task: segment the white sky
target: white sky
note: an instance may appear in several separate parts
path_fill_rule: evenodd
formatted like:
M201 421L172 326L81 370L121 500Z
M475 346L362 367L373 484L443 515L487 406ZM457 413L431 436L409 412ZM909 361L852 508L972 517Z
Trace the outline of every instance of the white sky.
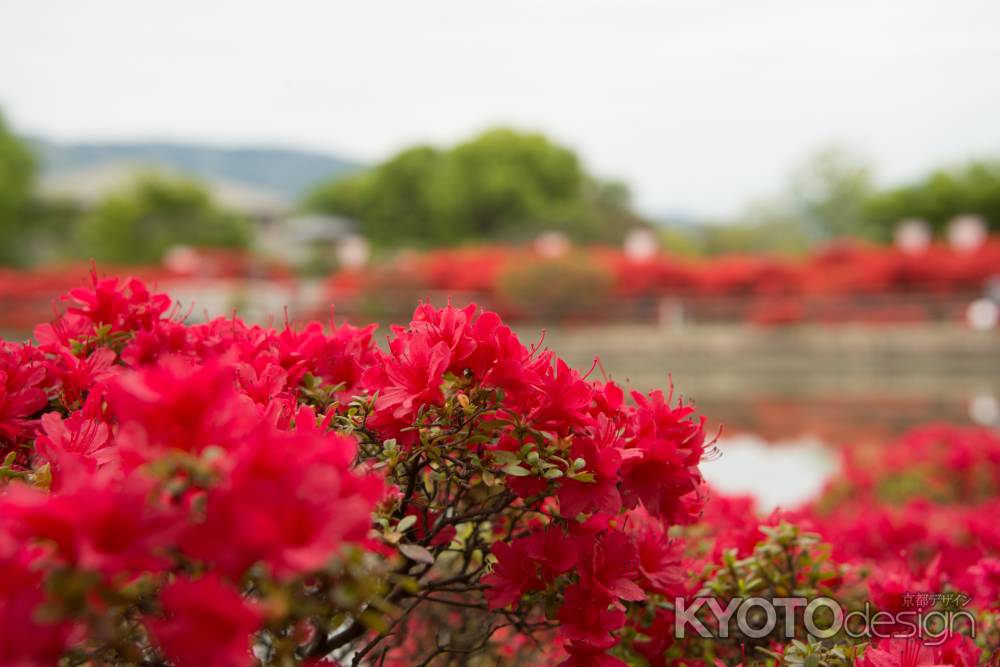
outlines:
M451 142L497 122L541 130L578 149L594 173L626 179L646 212L686 211L722 215L736 211L750 197L777 189L790 166L809 151L836 139L866 150L886 183L917 175L935 164L1000 151L1000 3L996 0L790 1L758 2L587 0L374 0L340 1L175 0L154 3L120 0L0 0L0 103L17 130L62 140L170 139L221 144L266 143L336 152L372 162L413 141Z

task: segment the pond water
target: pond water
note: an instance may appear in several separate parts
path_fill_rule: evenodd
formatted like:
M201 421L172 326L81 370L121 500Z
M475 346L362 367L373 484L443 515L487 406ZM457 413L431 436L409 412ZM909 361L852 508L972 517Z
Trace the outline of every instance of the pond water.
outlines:
M817 439L805 437L790 441L770 442L754 435L740 435L728 438L720 438L717 444L721 455L702 463L701 470L707 482L713 487L726 494L751 495L756 497L760 509L765 512L778 508L791 509L817 496L828 478L836 472L838 463L835 454L830 447Z
M701 465L707 480L721 492L755 494L763 510L794 507L819 492L825 480L837 469L837 448L846 443L887 441L914 426L933 421L1000 427L1000 336L967 331L958 327L767 329L740 327L705 327L666 331L649 328L611 327L548 330L544 342L577 368L590 368L596 355L602 359L594 371L642 392L675 384L676 393L691 401L706 418L710 433L719 433L720 458ZM522 331L526 340L536 340L541 333Z

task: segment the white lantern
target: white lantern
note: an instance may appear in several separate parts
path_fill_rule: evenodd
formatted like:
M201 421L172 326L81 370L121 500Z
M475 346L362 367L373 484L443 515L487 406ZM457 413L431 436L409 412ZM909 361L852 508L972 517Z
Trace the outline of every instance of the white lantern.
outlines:
M931 244L931 232L928 223L921 219L905 219L896 224L894 238L896 247L905 253L913 255L924 253Z
M637 228L629 232L625 237L623 248L625 256L630 260L636 262L644 262L650 260L657 254L659 247L658 239L656 235L652 230L645 228Z
M985 222L981 216L973 215L963 215L954 217L948 224L947 231L947 237L949 244L956 252L971 253L979 249L985 242L988 234Z
M341 267L350 270L354 270L362 268L368 261L370 254L370 246L366 239L360 236L352 234L343 239L337 246L336 251L337 258Z
M536 253L543 257L550 259L556 259L564 256L570 251L571 245L570 241L564 234L554 231L550 231L539 235L535 240L533 246Z

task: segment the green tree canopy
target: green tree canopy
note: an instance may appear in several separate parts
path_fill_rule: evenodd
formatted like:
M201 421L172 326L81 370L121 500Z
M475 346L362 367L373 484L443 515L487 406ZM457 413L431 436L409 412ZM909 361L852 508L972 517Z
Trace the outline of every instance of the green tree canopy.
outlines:
M493 129L445 151L426 146L411 147L370 171L317 187L306 204L314 210L355 217L368 237L380 244L450 245L470 240L529 238L544 229L559 229L580 240L621 236L625 227L637 221L627 208L627 190L617 184L604 184L586 175L575 153L536 133L523 133L508 129Z
M82 221L81 230L83 250L96 259L113 263L134 264L158 262L170 247L178 245L236 247L246 247L250 238L250 226L243 217L217 207L206 190L196 182L181 178L152 173L141 176L129 189L108 196Z
M882 239L891 238L895 224L905 218L923 218L937 231L941 231L954 216L965 214L976 214L984 217L990 230L1000 231L1000 160L989 161L974 161L954 168L937 170L922 180L912 184L878 193L869 198L866 203L865 211L872 235Z
M27 225L26 219L35 175L35 160L28 148L9 130L2 114L0 114L0 263L16 263L19 259L19 250L22 239L22 234Z

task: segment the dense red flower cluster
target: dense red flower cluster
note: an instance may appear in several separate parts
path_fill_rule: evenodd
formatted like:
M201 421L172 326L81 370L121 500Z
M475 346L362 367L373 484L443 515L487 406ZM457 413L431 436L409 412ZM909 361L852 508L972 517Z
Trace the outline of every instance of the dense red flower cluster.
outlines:
M122 633L146 633L178 664L249 664L249 635L262 626L264 616L239 593L252 578L282 583L320 572L348 546L366 546L372 513L384 490L381 478L354 467L356 442L325 429L313 408L297 402L294 386L305 372L351 376L351 369L336 366L336 354L317 363L301 350L334 344L339 335L370 352L370 332L342 328L329 337L318 330L272 332L227 319L189 327L169 315L172 303L166 295L150 293L140 281L95 280L91 287L71 291L65 315L36 329L37 347L4 342L0 355L5 387L0 433L8 484L0 499L5 566L30 572L0 597L7 630L15 638L47 633L43 647L28 641L1 642L9 664L52 664L51 655L110 651L102 626L120 620ZM26 604L44 600L52 608L43 624Z
M869 587L873 599L884 608L899 607L904 592L955 590L972 596L977 608L1000 613L1000 528L994 518L1000 515L1000 436L990 430L937 424L914 429L897 440L881 447L846 448L842 475L833 481L823 497L801 511L802 517L834 545L833 554L839 561L865 563L874 570Z
M762 649L770 662L804 663L803 650L819 652L816 664L914 667L922 663L972 665L1000 635L1000 531L1000 437L985 431L928 426L883 449L849 448L843 473L813 505L760 518L749 500L706 493L699 468L707 449L703 422L687 404L661 392L627 395L616 383L582 375L539 346L524 346L493 312L421 305L406 327L394 327L384 349L374 344L373 329L314 324L276 329L249 325L234 317L188 325L170 299L135 280L94 279L68 294L66 312L35 329L36 344L2 343L0 359L0 664L164 665L421 664L612 666L745 662L746 651ZM985 624L977 645L961 635L939 646L886 639L865 650L849 642L813 647L772 638L750 645L674 637L674 596L754 594L779 597L792 590L835 596L849 605L868 598L881 609L898 609L906 592L969 592Z
M0 650L7 664L52 664L55 657L125 663L158 652L177 665L250 664L252 647L268 661L324 657L345 645L331 634L346 613L359 619L413 603L411 594L385 589L404 573L433 590L436 581L464 582L466 595L483 596L498 618L518 616L520 623L558 631L569 651L568 665L602 659L626 621L625 605L676 589L683 579L678 550L665 531L696 518L700 505L698 464L706 445L700 419L658 392L628 404L616 384L588 380L546 351L525 347L493 313L421 306L408 327L396 327L385 353L373 343L371 328L308 326L273 330L226 318L186 325L166 295L151 292L139 280L94 279L90 286L69 292L65 313L35 330L36 345L4 343L0 351L0 439L7 482L0 496L0 560L6 574L0 594ZM450 561L461 548L469 550L461 569ZM441 589L442 600L461 590L454 584Z
M829 546L820 562L829 576L822 591L851 609L870 601L876 611L894 613L965 611L976 617L975 640L961 633L943 640L908 636L903 627L895 629L901 636L876 638L856 663L869 667L916 667L920 665L976 666L1000 650L1000 529L995 520L1000 514L1000 435L985 429L935 424L914 429L892 442L844 448L842 468L818 500L758 520L752 499L712 495L698 524L688 534L690 572L702 572L692 586L699 589L719 573L728 553L744 562L761 557L761 544L768 542L768 531L782 524L799 526L812 531ZM794 576L795 585L807 590L811 569L801 568ZM776 643L769 648L781 654L790 648ZM673 647L679 657L692 647Z

